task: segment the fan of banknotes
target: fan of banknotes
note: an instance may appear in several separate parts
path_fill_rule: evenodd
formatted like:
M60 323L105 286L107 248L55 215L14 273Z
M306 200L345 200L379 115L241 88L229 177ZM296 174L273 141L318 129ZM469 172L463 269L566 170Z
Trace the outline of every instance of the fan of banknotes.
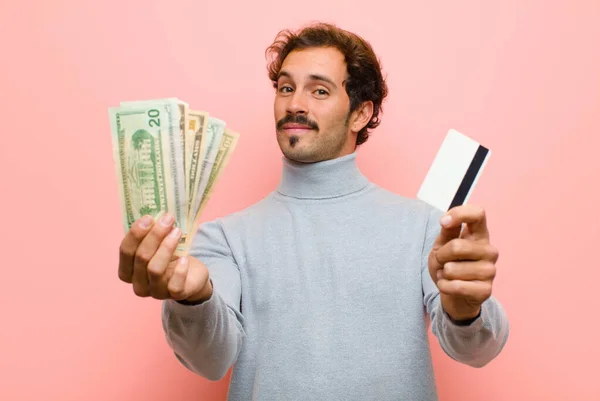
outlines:
M175 225L181 229L182 235L175 254L179 256L187 254L199 224L201 215L228 163L240 135L227 127L225 121L209 115L206 111L191 110L188 104L176 98L121 102L119 106L108 108L112 134L113 156L117 178L124 231L128 232L135 221L145 215L152 215L156 220L168 211L175 216Z

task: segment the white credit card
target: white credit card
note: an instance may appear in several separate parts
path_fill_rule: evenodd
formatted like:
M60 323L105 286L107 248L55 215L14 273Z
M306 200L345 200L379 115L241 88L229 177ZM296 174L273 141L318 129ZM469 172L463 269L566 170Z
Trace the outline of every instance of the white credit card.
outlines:
M491 154L490 150L471 138L453 129L450 129L431 165L416 197L445 212L453 207L466 204L481 173Z

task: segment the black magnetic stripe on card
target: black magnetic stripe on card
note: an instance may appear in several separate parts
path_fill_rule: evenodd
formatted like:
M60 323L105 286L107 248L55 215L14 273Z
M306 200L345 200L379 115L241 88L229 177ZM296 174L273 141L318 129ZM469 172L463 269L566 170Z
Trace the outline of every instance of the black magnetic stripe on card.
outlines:
M470 164L456 193L454 198L450 204L449 209L463 204L470 189L488 154L488 149L480 145L477 150Z

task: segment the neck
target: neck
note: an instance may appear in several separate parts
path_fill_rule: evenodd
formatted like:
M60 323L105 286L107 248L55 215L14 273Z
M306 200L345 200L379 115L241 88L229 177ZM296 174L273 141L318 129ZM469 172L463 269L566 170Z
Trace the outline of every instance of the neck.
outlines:
M360 171L356 162L356 152L347 155L329 160L313 163L301 163L293 161L284 157L282 175L277 191L283 195L296 198L315 199L323 199L344 196L362 189L370 182Z

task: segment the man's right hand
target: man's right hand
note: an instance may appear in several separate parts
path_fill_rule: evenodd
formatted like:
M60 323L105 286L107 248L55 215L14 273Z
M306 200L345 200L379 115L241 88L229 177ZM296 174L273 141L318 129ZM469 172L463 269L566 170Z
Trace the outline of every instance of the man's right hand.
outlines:
M171 214L166 214L157 222L150 216L145 216L137 220L126 235L121 243L120 250L118 275L122 281L132 284L134 293L141 297L152 297L158 299L165 299L184 300L193 302L208 300L212 294L212 288L206 266L197 259L189 256L179 258L174 255L178 241L181 236L181 229L173 227L174 219Z

